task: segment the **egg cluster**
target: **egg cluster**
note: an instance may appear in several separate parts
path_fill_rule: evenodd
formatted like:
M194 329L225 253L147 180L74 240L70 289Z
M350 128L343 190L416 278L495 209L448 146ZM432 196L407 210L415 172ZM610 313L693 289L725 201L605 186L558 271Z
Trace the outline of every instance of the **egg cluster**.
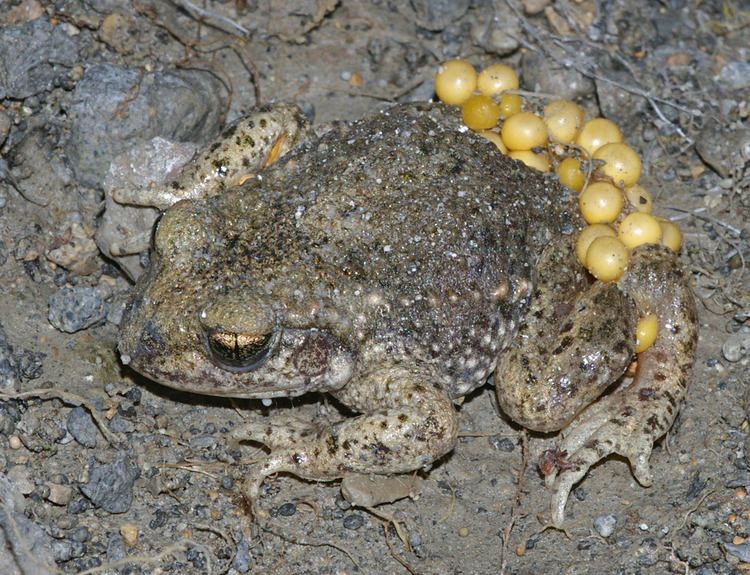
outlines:
M477 72L470 62L458 59L442 63L435 77L435 92L443 103L461 106L463 121L467 126L495 144L499 151L541 172L555 171L561 183L578 193L579 208L587 225L576 241L576 256L593 276L602 281L617 281L628 267L631 249L646 243L661 243L677 253L682 246L682 234L675 224L652 215L653 203L651 194L638 183L642 169L640 157L624 140L622 132L614 122L604 118L594 118L586 121L583 109L573 101L560 99L550 101L539 114L523 109L530 106L519 93L519 79L513 68L503 64L494 64ZM638 322L636 351L643 351L654 342L659 327L656 316L648 315Z

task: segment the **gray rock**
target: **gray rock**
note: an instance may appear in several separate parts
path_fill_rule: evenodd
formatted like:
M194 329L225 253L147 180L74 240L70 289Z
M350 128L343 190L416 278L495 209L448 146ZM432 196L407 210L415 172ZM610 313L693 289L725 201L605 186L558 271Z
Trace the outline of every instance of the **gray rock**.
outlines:
M83 556L85 549L84 545L79 542L66 539L54 540L51 542L50 549L55 561L64 562Z
M556 63L545 55L530 51L525 53L522 59L521 70L524 86L531 90L552 94L562 99L575 99L592 93L595 87L593 82L573 68L567 68Z
M204 142L217 133L220 126L224 88L212 74L195 70L164 71L141 75L138 70L107 64L90 67L74 90L72 111L73 123L67 151L75 173L79 181L91 187L100 187L113 158L136 144L158 136L175 141ZM137 94L133 98L133 88L138 87Z
M414 9L416 17L416 23L421 27L433 31L440 31L447 27L448 25L462 17L466 12L470 3L469 0L411 0L411 4Z
M63 26L52 26L47 18L40 18L16 26L0 27L0 100L7 98L22 99L41 93L50 89L59 81L67 78L69 70L78 60L76 43L65 31Z
M617 518L611 514L598 516L594 521L594 527L597 532L600 536L605 538L610 536L614 531L617 522Z
M718 77L719 82L725 85L732 90L742 90L750 88L750 62L733 61L728 63L722 67Z
M114 201L113 192L119 189L141 189L153 185L158 186L176 177L182 168L195 154L198 148L195 144L171 142L159 137L138 143L112 160L103 183L105 198L105 209L95 236L95 240L101 252L109 258L114 260L132 279L137 279L144 270L139 254L124 254L115 247L134 237L149 232L160 213L156 208L120 204ZM122 297L120 308L120 317L108 318L111 322L118 324L125 301Z
M743 562L750 562L750 543L744 543L735 545L731 543L724 543L723 545L727 552L731 555L737 558Z
M473 39L476 44L490 53L500 56L506 56L515 52L520 46L517 38L522 37L520 22L510 10L502 4L498 4L497 8L498 12L490 19L480 21L473 27Z
M750 128L735 126L729 126L710 119L696 139L696 149L701 158L722 177L726 178L737 168L743 166L745 159L750 157Z
M0 323L0 389L6 389L13 388L20 382L20 374L13 351L13 347L9 342L5 331Z
M66 425L68 431L80 445L90 448L96 447L98 431L96 426L93 420L87 411L81 407L75 407L69 414Z
M647 101L643 98L632 94L609 82L596 80L595 84L600 111L603 116L613 121L620 126L624 126L634 117L639 117L645 110L647 106ZM626 84L629 82L625 73L609 72L608 76L617 81L621 81Z
M747 355L750 350L750 332L745 331L743 330L729 336L722 345L722 354L727 361L734 362L738 362L742 357Z
M76 286L76 287L63 287L50 297L48 303L48 320L57 330L68 333L73 333L100 323L106 318L107 307L101 295L97 289L92 287Z
M32 573L36 575L51 575L58 573L50 549L52 541L44 530L25 515L25 500L12 480L0 472L0 503L3 511L0 515L0 572L4 575L26 575Z
M133 486L136 480L140 475L140 470L137 465L127 454L122 452L115 461L109 464L96 466L91 470L89 482L81 487L81 492L97 507L101 508L110 513L123 513L128 511L132 503L133 497Z
M240 573L247 573L250 569L251 561L251 557L249 549L249 545L245 537L239 532L239 539L236 545L236 552L231 567Z

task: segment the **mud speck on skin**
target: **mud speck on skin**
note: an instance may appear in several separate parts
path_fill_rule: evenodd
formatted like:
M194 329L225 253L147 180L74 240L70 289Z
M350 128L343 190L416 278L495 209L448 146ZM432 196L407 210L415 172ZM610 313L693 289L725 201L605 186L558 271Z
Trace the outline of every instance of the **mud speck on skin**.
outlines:
M11 554L0 544L0 572L14 575L33 566L37 573L76 572L130 557L139 557L141 573L193 574L214 573L352 573L408 573L394 554L420 573L497 573L504 559L507 573L733 573L746 567L750 510L748 462L748 354L741 351L748 331L750 171L746 149L749 104L740 51L746 48L747 13L738 2L615 2L599 13L595 1L545 3L545 9L513 12L506 3L384 2L202 2L215 26L200 26L173 2L103 3L95 12L85 0L51 3L12 0L0 6L0 214L0 392L65 390L84 401L0 398L0 532L14 549L32 549L33 556ZM84 266L50 261L47 254L71 243L71 228L96 229L104 197L101 182L111 158L156 136L172 140L207 139L255 103L254 69L265 101L291 99L315 114L317 124L360 117L390 99L427 99L437 61L467 54L478 68L500 60L527 72L522 88L575 96L589 114L612 113L644 161L643 183L654 195L657 214L678 221L686 238L682 254L700 301L701 336L690 391L672 430L652 456L653 487L638 487L624 462L615 458L595 467L567 508L569 534L542 530L550 499L535 464L554 438L534 435L506 558L500 556L522 456L514 427L496 413L488 387L472 395L461 408L461 430L467 432L451 455L423 475L420 494L378 508L401 523L412 549L365 511L341 507L337 484L311 483L284 476L267 481L253 514L240 493L245 461L259 455L252 447L230 444L226 435L244 418L260 418L292 409L303 418L337 417L335 404L321 405L317 397L272 402L231 402L180 394L144 380L117 363L115 302L122 302L131 285L113 263L101 257ZM95 311L48 323L49 303L56 293L103 294ZM131 548L120 533L122 524L136 526L139 537ZM91 410L114 432L110 442L93 426ZM228 34L246 35L242 48L205 52L207 46L238 46ZM177 31L192 50L166 31Z

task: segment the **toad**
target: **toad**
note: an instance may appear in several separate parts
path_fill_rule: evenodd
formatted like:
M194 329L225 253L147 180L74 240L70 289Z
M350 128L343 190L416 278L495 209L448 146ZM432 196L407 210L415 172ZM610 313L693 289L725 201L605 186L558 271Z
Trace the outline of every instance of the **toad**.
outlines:
M120 199L168 207L155 230L150 267L136 284L121 324L119 348L123 362L151 379L179 390L216 396L270 399L325 391L356 414L322 429L294 418L255 418L232 433L266 445L271 453L253 468L247 480L247 493L255 499L266 476L282 471L313 480L331 480L350 474L400 474L428 466L452 450L457 441L458 419L455 403L493 377L500 406L512 421L539 432L562 431L555 455L543 467L553 491L552 519L561 525L569 492L595 462L615 452L627 458L640 484L651 484L649 460L654 442L669 429L685 394L697 336L695 308L688 282L673 252L659 245L635 248L628 270L618 282L594 282L575 259L573 243L582 223L573 193L556 181L498 153L493 145L464 127L455 111L441 104L398 105L354 123L335 125L319 137L311 137L299 111L288 105L261 111L227 130L188 171L192 180ZM637 317L657 313L661 327L655 345L639 355L636 375L622 377L634 356ZM281 147L294 148L267 168Z

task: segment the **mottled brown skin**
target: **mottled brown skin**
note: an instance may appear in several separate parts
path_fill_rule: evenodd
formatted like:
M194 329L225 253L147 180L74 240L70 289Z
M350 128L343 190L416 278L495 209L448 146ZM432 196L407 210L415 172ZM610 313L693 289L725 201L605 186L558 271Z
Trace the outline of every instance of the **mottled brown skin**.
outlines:
M312 391L328 391L360 415L319 430L301 421L253 421L234 434L264 443L272 452L248 478L249 494L255 497L265 476L280 471L326 481L350 473L400 473L426 466L453 449L457 434L457 416L452 401L482 385L495 368L499 399L511 417L534 429L561 429L621 375L633 356L635 319L642 308L627 277L618 286L597 284L588 292L589 280L571 256L574 233L581 224L573 195L557 183L497 153L493 145L464 128L454 111L441 105L400 105L350 125L341 125L299 148L239 188L205 199L178 202L165 213L156 231L151 267L137 284L123 321L119 346L124 362L159 382L183 390L218 396L265 398L295 396ZM633 416L639 423L623 444L651 445L673 420L665 405L649 398ZM661 399L675 378L686 378L692 355L679 356L666 384L650 382ZM657 247L657 258L681 286L686 286L673 255ZM567 487L555 499L556 521L560 523L569 488L566 469L556 480ZM688 289L666 291L680 305L693 305ZM695 335L695 319L688 317L682 332ZM550 332L550 318L554 328L573 323L562 335ZM544 346L530 340L530 333L544 338ZM669 336L665 337L667 353L676 348ZM572 425L586 425L586 411ZM652 411L657 421L640 420ZM670 390L676 403L683 395Z

